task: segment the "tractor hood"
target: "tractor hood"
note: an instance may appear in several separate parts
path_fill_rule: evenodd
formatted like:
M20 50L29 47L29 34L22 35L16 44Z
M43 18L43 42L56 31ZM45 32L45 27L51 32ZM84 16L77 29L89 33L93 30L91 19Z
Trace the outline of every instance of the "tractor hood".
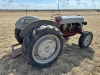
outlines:
M83 23L84 22L84 18L81 16L61 16L60 19L60 24L61 24L74 23Z

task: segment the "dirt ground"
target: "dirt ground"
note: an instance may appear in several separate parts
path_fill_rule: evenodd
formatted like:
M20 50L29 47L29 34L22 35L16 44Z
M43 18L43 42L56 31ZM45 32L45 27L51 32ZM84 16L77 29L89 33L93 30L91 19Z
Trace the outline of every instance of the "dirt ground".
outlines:
M78 46L78 40L80 35L78 35L71 37L69 41L65 44L61 55L55 63L51 66L47 68L41 69L39 69L35 68L28 64L26 60L21 56L15 59L12 59L11 54L11 47L12 45L17 43L17 42L14 36L15 22L21 17L27 15L40 17L40 19L50 19L50 16L57 13L58 12L28 12L27 14L24 12L0 12L0 75L100 75L100 12L90 11L84 12L80 11L82 12L61 12L63 16L64 15L76 15L80 14L80 15L84 16L85 20L89 23L88 24L87 26L84 26L84 30L88 31L92 31L94 35L94 38L92 43L89 48L85 49L80 49ZM18 50L22 48L20 47L19 47L15 49Z

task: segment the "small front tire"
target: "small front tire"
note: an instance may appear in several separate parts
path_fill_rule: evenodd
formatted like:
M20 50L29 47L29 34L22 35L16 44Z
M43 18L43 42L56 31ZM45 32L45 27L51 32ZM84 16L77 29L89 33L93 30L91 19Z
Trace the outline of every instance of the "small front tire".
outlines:
M85 48L89 47L89 46L91 43L93 39L93 33L91 32L86 31L82 32L82 33L79 39L79 44L80 48L84 49Z

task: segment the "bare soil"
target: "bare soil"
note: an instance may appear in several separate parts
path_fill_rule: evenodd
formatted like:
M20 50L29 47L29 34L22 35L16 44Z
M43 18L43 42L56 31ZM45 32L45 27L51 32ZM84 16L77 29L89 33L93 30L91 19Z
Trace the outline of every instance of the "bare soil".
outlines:
M51 66L43 69L39 69L35 68L28 64L26 60L21 56L15 59L12 59L11 54L11 47L12 45L17 43L17 42L14 36L15 23L20 17L28 15L32 16L36 16L40 18L41 19L50 19L50 16L57 13L58 12L48 12L44 11L46 12L28 12L27 14L24 12L0 12L0 75L100 75L100 12L91 11L83 12L59 12L63 15L78 15L78 14L83 16L88 23L88 25L86 26L84 26L84 30L87 31L92 31L94 35L94 38L92 43L89 48L85 49L80 49L78 45L78 42L80 35L76 35L72 37L70 37L70 40L65 44L61 55L55 63ZM21 47L19 47L15 49L17 50L21 50Z

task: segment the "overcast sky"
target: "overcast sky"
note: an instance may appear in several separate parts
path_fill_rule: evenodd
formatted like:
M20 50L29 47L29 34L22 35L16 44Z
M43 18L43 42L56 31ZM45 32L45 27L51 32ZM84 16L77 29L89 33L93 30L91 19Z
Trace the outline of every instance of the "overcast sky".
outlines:
M25 8L30 9L57 9L58 2L58 0L5 0L0 0L0 9L27 9ZM100 9L100 0L60 0L59 1L60 1L60 9Z

